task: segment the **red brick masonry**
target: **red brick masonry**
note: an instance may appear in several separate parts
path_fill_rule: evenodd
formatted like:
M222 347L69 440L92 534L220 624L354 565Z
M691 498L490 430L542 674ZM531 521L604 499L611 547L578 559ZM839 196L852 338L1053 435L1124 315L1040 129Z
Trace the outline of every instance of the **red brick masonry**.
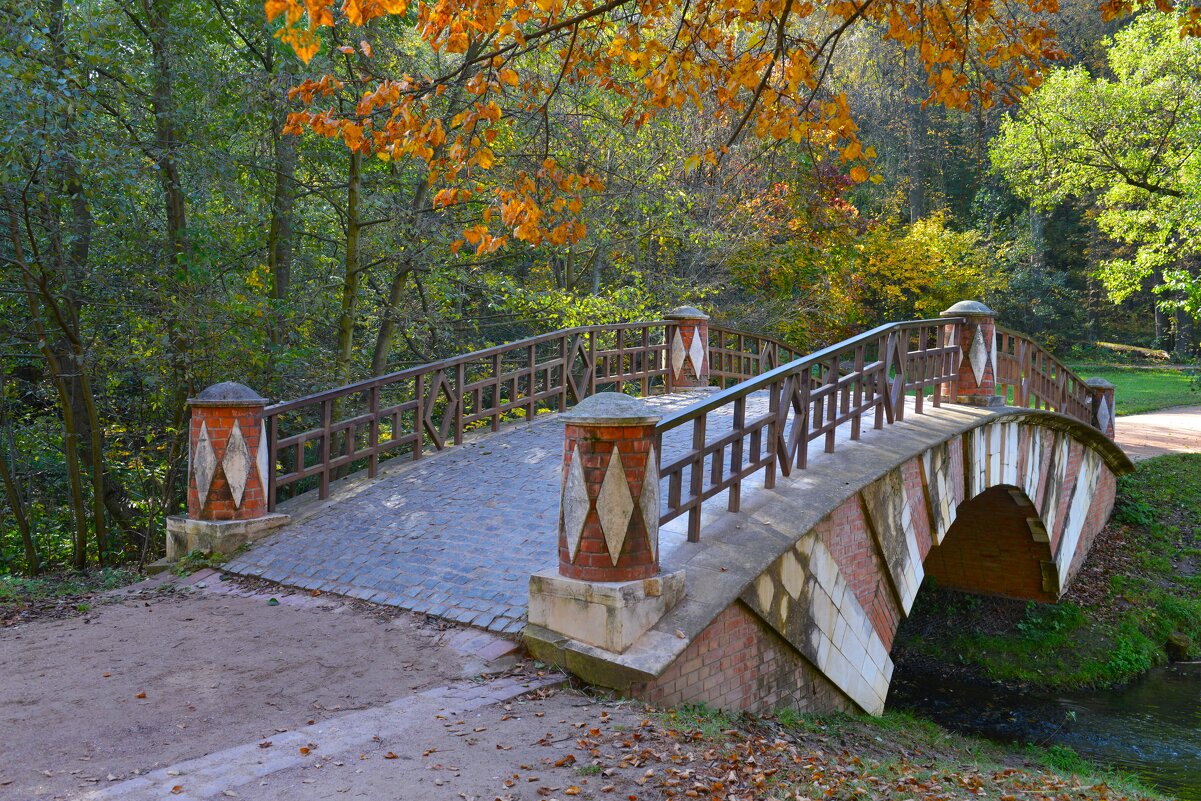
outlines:
M261 406L224 406L194 405L191 411L189 443L194 455L202 424L206 425L215 455L217 466L206 498L199 499L194 472L189 470L188 501L188 518L211 521L248 520L261 517L267 513L267 503L258 471L257 458L261 435ZM235 424L239 425L247 446L250 468L240 507L236 506L222 465L229 439Z
M569 424L565 426L563 481L566 482L578 445L590 505L579 546L572 561L565 533L560 530L559 543L560 573L565 576L588 581L618 582L650 578L658 573L658 560L649 540L648 527L643 519L638 503L646 474L647 461L655 435L655 425L607 426ZM619 454L634 507L617 561L614 565L595 504L609 467L615 444Z

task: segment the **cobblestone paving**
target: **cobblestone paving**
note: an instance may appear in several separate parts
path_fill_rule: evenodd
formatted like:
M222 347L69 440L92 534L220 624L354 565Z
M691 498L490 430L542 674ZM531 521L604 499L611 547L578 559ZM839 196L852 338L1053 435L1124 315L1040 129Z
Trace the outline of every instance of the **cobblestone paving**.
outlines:
M294 522L229 562L224 570L302 588L332 592L423 613L497 632L518 633L525 624L529 574L557 565L557 525L564 425L550 415L509 427L410 464L345 498L333 497L316 515ZM665 435L661 460L667 464L691 448L691 425L685 425ZM683 543L687 517L679 517L660 529L660 559ZM727 408L709 415L706 440L713 441L729 431L733 413ZM653 397L646 401L664 413L696 403L697 394ZM747 420L766 412L768 395L761 393L748 397ZM706 502L706 512L720 508L725 498L720 495ZM820 443L812 444L811 466L822 457ZM849 426L842 426L837 439L846 440ZM871 424L864 420L865 440Z
M550 415L519 423L412 464L345 499L338 499L310 518L291 524L228 563L224 570L303 588L332 592L399 607L498 632L517 633L525 624L529 574L557 564L557 525L564 425ZM675 395L647 399L664 412L689 405L697 396ZM683 452L689 443L686 429L678 429L665 445L664 459ZM711 416L709 437L721 435Z

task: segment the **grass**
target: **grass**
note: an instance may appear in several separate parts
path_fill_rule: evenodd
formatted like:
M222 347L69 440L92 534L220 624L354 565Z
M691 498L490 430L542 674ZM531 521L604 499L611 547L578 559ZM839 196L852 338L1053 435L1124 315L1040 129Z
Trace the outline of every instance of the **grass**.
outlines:
M136 571L125 568L103 568L82 573L76 572L62 572L33 577L11 576L0 576L0 605L65 599L120 588L141 579Z
M771 716L733 715L699 704L659 713L659 723L678 740L709 754L727 753L721 764L734 771L750 755L756 758L752 771L759 770L756 799L867 798L891 801L956 797L1007 798L1164 798L1134 778L1088 762L1070 748L1002 744L956 734L908 712L889 711L878 717L840 713L815 715L790 708L777 709ZM781 744L794 746L799 759L777 758ZM1101 796L1092 794L1103 784L1107 788ZM955 787L965 792L946 794Z
M1118 685L1168 660L1168 641L1181 657L1201 657L1201 454L1175 454L1141 462L1136 472L1120 479L1115 514L1065 598L1055 605L1028 602L1005 626L996 622L1005 603L925 588L902 635L904 646L941 662L968 666L1000 681L1054 687Z
M1196 371L1165 368L1146 368L1108 364L1076 364L1069 367L1084 378L1102 378L1115 385L1114 399L1117 415L1137 414L1177 406L1201 404L1201 394L1195 382Z
M172 574L179 576L187 576L202 569L219 567L227 562L236 555L245 552L250 546L246 542L232 553L211 553L199 550L195 550L188 553L175 562L171 567Z

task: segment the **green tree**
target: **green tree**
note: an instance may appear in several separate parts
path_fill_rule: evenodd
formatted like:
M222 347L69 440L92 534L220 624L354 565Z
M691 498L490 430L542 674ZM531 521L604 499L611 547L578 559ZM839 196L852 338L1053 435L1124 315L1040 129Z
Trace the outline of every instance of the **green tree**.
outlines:
M1107 42L1107 70L1091 72L1082 66L1051 71L1043 84L1004 125L990 148L993 166L1008 179L1014 191L1040 209L1049 210L1070 198L1086 199L1094 207L1101 230L1127 247L1126 252L1100 263L1098 274L1113 301L1122 302L1152 280L1162 307L1178 312L1176 351L1191 350L1191 319L1201 315L1201 282L1197 268L1201 257L1201 87L1201 40L1180 37L1174 16L1146 12Z

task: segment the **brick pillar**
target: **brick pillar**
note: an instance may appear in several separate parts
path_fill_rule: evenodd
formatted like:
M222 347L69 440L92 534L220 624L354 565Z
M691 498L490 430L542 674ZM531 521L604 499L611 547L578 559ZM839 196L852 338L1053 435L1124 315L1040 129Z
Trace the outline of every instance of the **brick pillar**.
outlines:
M665 315L665 319L673 322L668 331L671 384L673 389L691 389L708 387L710 380L710 368L708 354L708 315L692 307L685 306L676 309Z
M964 322L960 325L959 340L961 351L958 367L956 396L954 402L970 405L985 406L1005 406L1005 399L996 394L996 373L997 357L995 323L996 313L978 301L959 301L939 316L964 318Z
M618 653L624 652L684 596L684 572L659 573L659 483L655 426L660 417L642 400L617 393L598 393L561 415L565 430L558 543L559 566L530 576L529 624L524 635L529 643L556 643L552 650L561 654L563 637Z
M1091 378L1086 380L1090 400L1092 424L1112 440L1115 436L1114 392L1115 388L1113 384L1101 378Z
M559 531L559 574L588 581L618 582L650 578L658 573L658 469L655 448L655 424L661 419L641 400L617 393L602 393L592 396L561 416L565 426Z
M225 382L208 387L195 398L190 398L188 517L194 520L247 520L262 517L267 511L266 492L267 446L262 411L268 401L241 383Z
M188 402L190 407L187 515L167 517L167 560L174 560L194 550L227 553L289 521L288 515L268 513L267 494L267 472L270 466L263 412L267 400L242 384L227 382L210 386Z

